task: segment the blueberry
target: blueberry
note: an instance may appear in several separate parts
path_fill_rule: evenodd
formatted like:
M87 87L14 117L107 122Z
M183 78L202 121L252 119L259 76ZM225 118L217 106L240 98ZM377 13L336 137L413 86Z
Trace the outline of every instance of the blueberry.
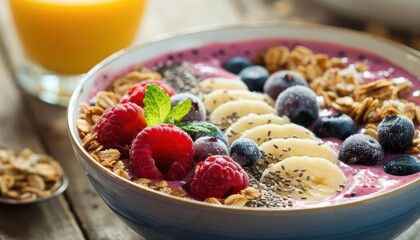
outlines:
M304 86L308 86L307 82L304 77L300 74L296 72L288 70L283 70L275 73L270 76L266 82L263 88L264 93L268 94L272 99L276 100L279 94L289 87L299 85Z
M281 116L286 115L292 122L302 126L307 127L313 123L317 119L319 115L319 107L316 98L316 94L312 90L307 87L301 86L293 86L288 88L279 95L276 101L275 106L278 115Z
M384 169L386 173L393 175L400 176L404 176L414 174L418 172L420 172L420 160L417 158L413 156L407 155L402 155L394 158L384 166Z
M208 136L210 136L215 137L223 142L227 146L228 146L228 142L226 137L223 131L221 130L216 126L212 124L211 125L216 128L217 128L217 131L212 133L203 133L201 132L191 133L190 136L193 140L194 141L201 137ZM211 123L207 123L209 124Z
M230 148L230 156L234 161L238 162L241 166L246 167L251 167L255 165L258 161L260 157L260 152L258 147L256 143L253 141L249 139L243 138L239 138L233 142Z
M176 94L171 97L171 104L174 108L177 104L183 100L190 99L192 103L190 111L188 113L181 121L185 122L188 121L204 121L206 118L206 110L204 105L202 101L197 97L189 93L179 93L181 94Z
M263 90L264 85L269 76L269 73L266 68L259 66L251 66L244 68L239 74L240 79L247 85L250 91L253 91L262 92Z
M343 143L339 152L338 157L341 161L352 164L369 165L373 166L378 164L382 164L384 160L384 151L382 147L377 140L367 135L363 134L354 134L346 139Z
M324 117L326 118L321 118L317 121L314 129L314 133L320 138L329 137L337 138L343 140L344 140L350 136L357 133L357 127L355 123L352 118L345 114L340 113L332 116Z
M234 57L229 59L224 62L222 67L226 70L232 73L237 74L240 72L245 68L250 66L254 64L248 59L243 57Z
M194 158L196 162L200 162L205 160L206 159L210 156L217 155L226 155L228 154L228 150L226 145L220 140L214 137L204 136L206 137L201 137L194 141L194 152L195 150Z
M414 125L412 121L406 117L402 115L387 115L381 122L378 126L378 138L380 143L386 152L390 152L399 153L403 152L409 148L412 144L415 130Z

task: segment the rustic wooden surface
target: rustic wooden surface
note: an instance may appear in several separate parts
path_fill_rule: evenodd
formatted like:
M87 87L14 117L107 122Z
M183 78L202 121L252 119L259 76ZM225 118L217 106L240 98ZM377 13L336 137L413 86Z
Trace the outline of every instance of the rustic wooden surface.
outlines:
M0 79L0 145L5 145L17 148L29 147L38 152L47 152L60 161L70 180L69 188L64 196L36 205L22 206L9 206L0 204L0 240L31 239L142 239L115 216L93 189L78 164L72 151L67 133L66 120L66 109L44 103L21 92L14 82L11 60L18 51L16 41L7 8L7 1L2 0L0 4ZM247 21L268 21L288 19L296 19L317 22L330 22L337 17L326 13L322 8L306 1L296 1L292 5L291 1L277 0L251 1L245 0L149 0L149 2L138 37L138 41L149 39L159 34L184 28L209 24L235 23ZM420 221L396 239L400 240L416 239L420 233ZM339 20L344 24L349 24L344 20Z

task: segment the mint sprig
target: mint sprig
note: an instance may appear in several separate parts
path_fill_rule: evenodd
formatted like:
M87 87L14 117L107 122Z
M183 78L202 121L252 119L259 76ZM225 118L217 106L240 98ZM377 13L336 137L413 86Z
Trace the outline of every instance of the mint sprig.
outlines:
M184 117L187 115L191 108L192 104L192 103L191 99L187 99L178 103L170 112L168 116L168 121L172 119L178 121L179 121Z
M173 121L169 122L171 123L182 129L184 131L188 133L189 135L199 133L205 134L205 135L213 133L218 131L218 128L212 124L207 122L196 121L188 122Z
M161 123L167 123L176 121L180 121L190 111L192 103L190 99L187 99L180 102L173 108L171 110L171 100L168 94L160 87L155 84L151 84L145 88L145 96L143 102L145 107L144 108L145 119L148 126L152 126Z
M167 117L171 110L171 102L170 98L166 92L161 88L155 84L150 84L152 85L147 86L145 92L145 96L143 102L145 106L144 109L145 115L145 119L148 126L152 126L160 123L164 123L167 119Z

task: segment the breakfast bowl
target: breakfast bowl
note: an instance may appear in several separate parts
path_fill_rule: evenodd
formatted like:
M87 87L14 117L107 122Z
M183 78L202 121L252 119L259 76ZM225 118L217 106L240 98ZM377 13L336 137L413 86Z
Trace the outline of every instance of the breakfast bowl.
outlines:
M143 66L153 69L167 63L188 61L196 63L194 68L198 78L217 77L237 77L233 74L222 70L221 64L229 58L239 56L255 59L260 52L272 46L282 45L292 48L297 45L305 46L315 52L337 57L345 61L367 63L372 65L369 71L364 71L362 77L369 80L385 77L400 79L409 79L413 87L405 94L406 98L419 105L420 54L401 45L353 31L316 25L293 23L273 23L220 26L195 29L160 37L151 42L129 48L114 54L97 65L86 75L73 94L68 109L68 124L71 141L76 156L94 188L116 215L132 229L148 239L351 239L390 239L396 237L419 219L420 213L420 172L405 176L397 176L385 174L383 165L372 167L338 163L348 179L346 184L337 195L322 201L309 203L299 201L292 207L287 201L277 207L250 207L221 204L214 204L191 197L185 198L170 194L145 186L144 178L137 179L123 171L115 171L115 166L110 168L107 164L98 160L90 147L89 142L85 134L80 131L86 124L87 111L82 109L96 104L107 105L107 101L98 100L97 92L106 90L113 80ZM338 151L342 142L331 140L331 147ZM121 165L129 167L130 163L123 159ZM418 161L419 153L410 154ZM364 174L370 175L367 179L363 180ZM165 141L165 135L160 140Z

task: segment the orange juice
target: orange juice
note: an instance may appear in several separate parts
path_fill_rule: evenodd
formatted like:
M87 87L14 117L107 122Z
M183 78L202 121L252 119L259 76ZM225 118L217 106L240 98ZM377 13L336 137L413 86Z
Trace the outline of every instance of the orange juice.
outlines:
M32 61L50 70L66 73L82 73L87 71L104 58L114 52L131 44L135 37L145 5L145 0L9 0L10 5L17 31L26 54Z

